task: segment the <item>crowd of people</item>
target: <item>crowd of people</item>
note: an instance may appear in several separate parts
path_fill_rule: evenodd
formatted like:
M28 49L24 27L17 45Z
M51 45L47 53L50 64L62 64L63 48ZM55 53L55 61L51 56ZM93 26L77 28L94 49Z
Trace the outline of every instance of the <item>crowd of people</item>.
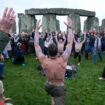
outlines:
M12 57L12 61L10 61L14 64L19 64L25 66L25 58L24 54L28 54L33 53L37 57L41 64L47 78L45 85L45 89L47 93L51 95L51 105L64 105L64 101L66 94L64 83L64 79L66 70L66 68L70 54L74 57L75 62L72 62L79 66L80 64L81 66L81 58L83 54L87 60L89 59L89 55L92 54L93 56L93 62L95 65L97 56L98 56L101 63L103 60L103 55L105 51L105 31L99 32L94 28L93 28L88 32L80 32L82 31L75 32L72 27L72 22L71 18L67 18L67 24L65 21L65 24L67 28L67 32L58 31L54 32L49 32L46 27L46 32L39 32L40 26L41 28L40 21L37 22L36 26L31 33L27 34L29 33L22 32L18 35L11 32L11 27L14 21L15 21L15 17L13 9L10 9L6 8L4 12L4 14L1 20L0 21L0 35L2 35L2 36L2 40L0 36L0 45L3 44L2 48L1 46L0 49L0 80L4 79L3 78L4 62L4 60L10 58L8 57ZM104 80L105 78L105 70L104 70L101 78L98 79ZM0 83L0 88L2 87L2 83ZM4 43L3 43L3 39L5 39Z
M93 63L97 63L96 62L97 55L99 57L100 61L103 61L102 57L104 52L105 52L105 32L103 32L97 33L95 28L94 28L89 32L83 32L83 33L80 31L76 33L75 31L74 33L75 37L74 39L72 51L72 55L74 55L74 59L78 58L78 65L80 65L81 59L81 55L84 53L86 59L88 60L89 58L89 54L92 53L93 55ZM23 32L19 35L12 34L11 37L11 41L10 39L9 45L7 45L3 52L4 57L7 58L8 58L8 53L9 51L9 55L13 56L13 57L15 60L18 59L18 57L25 58L23 57L24 53L35 53L34 46L34 38L35 32L33 31L28 35L27 33ZM67 32L60 32L62 31L56 32L48 32L47 28L46 31L47 32L39 32L39 44L41 48L43 53L46 55L48 55L48 47L50 43L54 42L58 47L58 56L62 55L66 47L67 43ZM19 62L18 60L17 63L24 63L24 60L20 61L20 59L21 58L19 58ZM15 61L13 61L14 62L15 64Z
M81 59L81 55L84 53L86 59L88 60L89 58L89 54L92 53L93 55L93 63L96 63L97 54L99 57L100 61L103 61L102 57L104 52L105 52L105 32L103 32L97 33L97 31L94 27L90 32L84 32L82 33L81 31L77 32L74 32L75 37L74 39L72 51L72 55L74 55L74 59L78 58L78 65L80 65ZM34 46L34 37L35 33L33 30L30 34L23 32L22 32L18 35L11 33L11 38L4 50L2 54L4 55L4 57L8 59L8 58L12 56L14 58L13 62L15 63L15 60L19 57L20 57L23 59L24 58L23 55L27 53L35 53ZM54 42L58 47L58 56L62 55L66 47L67 43L67 32L60 32L62 31L54 32L48 32L47 28L46 31L41 33L40 31L39 34L39 44L41 48L43 53L46 55L48 55L48 47L50 43ZM17 60L17 63L21 63L20 64L24 63L24 60L20 61L20 60L20 58L19 59L19 61ZM9 52L9 57L8 55Z

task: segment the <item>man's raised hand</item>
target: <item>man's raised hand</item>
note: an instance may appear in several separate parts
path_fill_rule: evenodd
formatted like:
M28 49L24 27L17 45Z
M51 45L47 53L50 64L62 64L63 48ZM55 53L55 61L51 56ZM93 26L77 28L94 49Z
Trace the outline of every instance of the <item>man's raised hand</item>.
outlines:
M5 8L2 18L0 20L0 31L2 31L8 33L9 33L9 32L11 29L13 24L14 24L16 16L15 17L15 13L13 9L14 8L7 9L9 8Z
M69 16L67 19L67 24L65 21L64 23L68 28L72 28L72 20Z
M42 25L40 25L40 21L41 20L37 21L36 25L35 32L34 44L39 46L39 29L40 29Z
M72 20L69 16L67 19L67 23L65 22L63 23L67 26L68 30L68 43L72 43L74 38L74 36L72 28Z
M40 29L42 25L40 25L40 20L38 20L36 24L36 29L39 30Z

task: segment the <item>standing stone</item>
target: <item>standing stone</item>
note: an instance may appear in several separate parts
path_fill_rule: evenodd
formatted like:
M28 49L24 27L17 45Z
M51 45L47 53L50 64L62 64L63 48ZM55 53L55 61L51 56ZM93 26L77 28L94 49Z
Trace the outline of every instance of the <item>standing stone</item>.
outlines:
M86 21L85 19L84 26L84 31L88 32L89 31L93 28L96 28L97 31L99 31L99 21L97 17L88 17Z
M73 28L75 32L77 32L81 30L81 26L80 17L78 14L71 14L67 17L71 17L73 23L71 24L73 24Z
M19 20L19 33L23 32L22 31L30 33L35 26L36 21L35 20L35 16L33 15L28 15L22 14L18 14Z
M86 32L88 32L87 25L87 20L85 20L84 23L84 27L83 31Z
M101 29L102 31L105 30L105 19L102 20Z
M16 34L16 23L15 21L12 27L12 32Z
M56 30L59 31L60 31L60 25L59 20L56 20Z
M56 15L49 14L47 15L43 15L42 22L43 26L42 24L42 32L45 32L46 29L50 32L56 31L56 23L57 25L56 20Z

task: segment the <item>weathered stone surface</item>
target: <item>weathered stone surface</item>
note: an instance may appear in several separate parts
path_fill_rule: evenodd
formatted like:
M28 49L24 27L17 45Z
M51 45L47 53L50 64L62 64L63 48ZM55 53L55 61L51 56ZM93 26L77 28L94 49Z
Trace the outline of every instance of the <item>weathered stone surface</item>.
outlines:
M84 31L88 32L89 31L93 28L96 28L97 32L99 29L99 19L96 17L88 17L86 21L84 23Z
M100 25L99 28L99 32L103 31L102 30Z
M84 23L84 27L83 31L88 32L90 30L88 29L87 28L87 20L85 20Z
M56 30L59 31L60 31L60 25L59 20L56 20Z
M77 32L81 30L81 27L80 16L76 14L71 14L67 17L71 17L71 18L73 22L73 29Z
M37 15L44 15L48 14L61 15L66 15L73 14L77 14L81 16L87 16L94 17L95 16L95 12L91 11L84 10L80 9L74 9L60 8L51 8L47 9L49 8L40 9L36 9L32 8L33 9L29 9L25 10L25 13L29 15L34 15L32 14Z
M19 22L19 33L23 31L25 32L29 32L28 33L32 31L32 30L35 26L36 22L35 20L35 16L34 15L30 15L18 14Z
M42 25L43 23L42 27L42 31L45 32L46 28L49 32L56 31L56 23L57 25L56 20L56 15L44 15L42 21Z
M84 10L80 9L75 9L75 14L77 14L81 16L84 16L95 17L95 12L91 11Z
M102 20L101 29L102 31L105 30L105 19Z
M15 22L12 27L12 32L15 33L16 33L16 22Z

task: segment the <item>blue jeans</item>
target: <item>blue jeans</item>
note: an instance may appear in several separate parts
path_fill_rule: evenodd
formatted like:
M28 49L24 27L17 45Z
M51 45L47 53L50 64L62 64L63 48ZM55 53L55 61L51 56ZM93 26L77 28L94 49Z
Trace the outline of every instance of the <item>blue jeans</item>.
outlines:
M0 79L3 79L3 75L4 67L4 63L0 62Z
M96 54L97 54L95 49L94 46L90 46L90 52L92 52L93 56L93 63L96 63Z
M102 51L96 51L94 48L93 53L93 63L96 63L97 54L98 56L101 62L102 60L103 62L102 55Z

